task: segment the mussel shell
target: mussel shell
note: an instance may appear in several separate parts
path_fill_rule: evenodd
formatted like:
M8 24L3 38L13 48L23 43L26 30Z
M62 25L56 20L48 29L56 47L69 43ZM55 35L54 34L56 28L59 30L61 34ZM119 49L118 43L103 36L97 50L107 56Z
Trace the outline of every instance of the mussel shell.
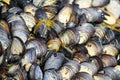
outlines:
M26 5L32 3L32 0L24 0L26 1L21 0L17 0L17 6L18 6L23 9ZM16 2L15 0L14 3Z
M47 18L47 13L46 15L45 11L40 8L36 10L35 13L35 17L39 19L41 19L44 18L42 19Z
M92 6L97 7L102 7L108 4L109 4L110 0L93 0L92 2Z
M44 0L43 4L41 5L44 6L56 6L57 0Z
M37 57L38 58L39 58L45 55L47 51L47 46L46 48L45 41L42 39L30 39L32 40L28 40L26 43L26 49L35 48L36 53Z
M89 23L84 23L82 24L81 25L81 26L76 27L79 32L80 38L79 44L83 44L84 43L95 33L95 29L93 25Z
M119 0L110 0L110 3L104 8L108 9L106 10L112 13L114 17L118 19L120 15L120 13L119 8L120 10ZM115 9L114 7L115 5Z
M115 39L110 42L110 44L114 45L119 51L120 49L120 38L118 37L119 35L120 34L116 35Z
M49 57L45 63L44 70L54 69L57 70L62 66L64 60L64 56L63 53L59 53L53 52L51 56Z
M105 37L103 38L102 42L103 44L107 44L108 43L114 39L115 39L115 35L113 31L113 30L107 28L106 31Z
M25 43L28 37L29 33L28 29L23 20L19 15L10 15L8 19L8 23L10 26L12 34L12 36L17 36L18 37Z
M82 10L85 15L88 22L102 22L103 20L103 15L104 15L102 10L101 10L97 8L84 8L86 9L82 9ZM93 16L93 14L94 14L94 15Z
M113 45L112 44L110 45L109 43L108 45L104 45L103 48L103 54L108 54L113 56L117 56L118 52L119 52L117 48Z
M91 56L99 56L102 52L102 48L103 48L101 40L100 41L99 37L92 37L94 38L90 38L92 39L88 41L85 46L88 51L88 54Z
M61 32L65 29L65 25L64 27L62 23L58 21L54 21L54 22L51 27L52 28L59 34Z
M20 69L18 73L17 71L17 74L13 77L17 80L27 80L27 74L25 70L23 69L24 70Z
M97 36L102 40L105 36L106 32L106 29L103 25L99 24L97 25L95 25L95 34L93 35Z
M34 16L35 16L37 8L32 4L27 4L24 8L24 12L26 12L30 13ZM35 0L37 1L39 0Z
M49 50L54 50L58 51L60 48L62 43L59 37L58 38L58 34L54 31L56 30L52 29L49 31L48 30L49 35L47 36L50 36L46 38L48 38L48 40L46 44Z
M88 74L90 73L84 72L79 72L77 73L73 76L71 80L93 80L92 75Z
M53 20L47 19L39 19L38 23L37 24L34 28L34 31L33 31L36 36L39 37L45 38L47 41L49 38L48 39L46 38L50 36L48 35L52 33L49 32L52 32L51 29L52 31L51 27L54 22Z
M61 80L62 79L60 73L57 71L53 69L54 70L48 70L44 72L44 76L43 80Z
M90 62L84 62L80 64L80 68L79 72L86 72L90 74L90 75L94 75L97 71L97 67L94 63Z
M104 53L101 57L102 63L103 61L103 66L105 67L112 66L116 66L117 64L117 59L113 56L105 54Z
M57 12L58 11L56 6L45 6L41 8L43 9L42 10L46 13L48 19L52 19L56 16Z
M26 51L22 59L21 58L21 62L22 66L27 65L25 64L33 63L37 61L37 57L35 51L35 50L36 49L32 48L27 50Z
M8 74L12 76L14 76L18 73L20 69L20 65L16 64L17 65L13 64L15 65L10 66L8 70Z
M87 8L91 7L92 0L75 0L74 3L79 5L79 8Z
M40 7L44 1L45 0L33 0L33 4L37 7Z
M30 32L31 30L32 32L32 28L36 25L36 20L34 16L30 13L21 13L20 15L24 21Z
M3 29L0 27L0 41L2 45L3 49L4 50L8 48L6 47L8 47L10 43L7 32Z
M120 76L118 75L120 75L120 71L119 71L113 67L108 67L104 68L101 72L101 74L103 70L103 73L107 75L113 79L111 80L119 80Z
M64 5L67 4L71 4L75 1L73 0L64 0L62 1Z
M20 38L16 37L13 37L12 41L10 47L11 45L10 50L10 54L13 55L17 55L15 54L19 55L22 55L24 53L25 49L25 45Z
M0 66L3 65L5 65L8 59L8 55L7 57L6 53L3 53L0 57Z
M78 62L74 61L70 61L66 63L62 66L64 67L60 67L62 68L59 70L63 80L70 80L71 79L74 74L75 76L75 72L76 73L80 70L80 66Z
M13 7L9 9L8 12L10 14L18 14L23 11L22 10L22 9L18 7Z
M72 5L68 4L64 6L59 12L57 16L57 20L60 21L60 22L65 24L68 23L72 14L73 9Z
M118 79L120 79L120 65L118 65L114 67L115 69L114 70L116 74Z
M82 51L80 52L75 52L73 55L73 60L74 60L80 63L85 61L89 61L89 59L87 55Z
M63 33L62 32L59 36L61 40L63 45L69 45L69 44L73 45L78 43L80 38L79 34L77 30L78 29L73 28L70 28L66 29Z
M36 64L32 64L29 71L29 79L32 80L43 80L43 74L41 69L39 65L35 63Z
M91 62L95 64L97 68L97 70L102 70L103 68L103 64L101 59L99 58L101 57L96 56L92 56L94 57L90 57Z
M0 27L3 28L7 33L9 38L10 34L10 29L7 22L3 20L1 20L0 23L1 26Z
M94 80L112 80L110 77L104 74L99 73L97 74L96 74L93 76Z

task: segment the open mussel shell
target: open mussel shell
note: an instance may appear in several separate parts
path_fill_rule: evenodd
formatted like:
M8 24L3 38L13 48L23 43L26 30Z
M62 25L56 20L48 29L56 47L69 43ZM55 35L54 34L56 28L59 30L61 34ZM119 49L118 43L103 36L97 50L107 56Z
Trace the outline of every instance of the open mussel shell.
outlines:
M21 64L22 66L26 65L30 63L33 63L37 61L37 57L35 51L35 49L33 48L31 48L27 50L26 51L22 59L21 60Z
M69 28L67 29L62 33L59 35L61 42L62 40L62 45L67 45L72 44L73 45L78 43L80 38L79 34L77 30L78 29L73 28Z
M74 0L74 3L80 6L78 7L80 8L87 8L91 7L92 0Z
M70 80L71 79L74 74L75 76L75 72L76 73L80 70L80 66L78 62L74 61L70 61L66 63L60 68L60 70L59 71L61 75L63 80Z
M113 56L107 54L103 54L101 57L102 63L103 61L103 66L105 67L112 66L116 66L117 64L117 59Z
M75 28L78 30L80 38L79 44L83 44L84 43L95 33L95 29L93 25L89 23L82 23L84 24L80 24L82 25Z
M43 80L61 80L62 79L60 73L57 71L53 69L51 70L47 70L44 72L44 76Z
M103 15L104 15L102 10L101 10L97 8L84 8L86 9L82 9L82 10L86 17L88 23L89 22L102 22L103 20ZM93 16L93 14L94 14L94 15Z
M30 13L21 13L20 15L24 21L30 32L31 30L32 32L32 28L36 25L36 20L34 16Z
M45 63L44 70L54 69L57 70L62 66L64 59L64 54L62 53L53 52L51 56L49 57Z
M94 75L97 71L97 68L95 64L91 62L83 62L80 64L80 68L79 72L86 72L90 74L90 75Z
M29 72L29 79L32 80L43 80L43 73L39 65L35 63L31 65Z
M112 80L112 78L111 78L107 75L101 73L97 73L99 74L96 74L93 76L94 80Z
M77 73L73 76L71 80L93 80L92 75L88 74L90 73L84 72L79 72Z
M47 51L47 46L46 48L45 41L42 39L31 39L27 41L26 44L26 49L34 48L37 56L37 58L39 58L45 55Z
M119 52L117 48L113 45L111 44L107 44L109 45L104 45L103 48L103 52L101 53L105 54L108 54L116 57Z
M111 80L119 80L120 78L119 74L120 76L120 71L116 69L113 67L108 67L104 68L101 72L100 70L100 73L104 73L104 74L109 76L109 77L113 79Z
M102 7L108 4L109 4L110 0L93 0L92 2L92 6L95 7Z
M98 71L103 69L103 64L101 59L99 58L101 57L96 56L92 56L91 58L90 56L90 61L96 65Z
M14 37L12 40L10 50L10 54L13 55L17 55L15 54L19 55L22 55L23 54L25 50L25 46L21 39L17 37Z
M92 37L94 38L90 38L92 39L88 41L85 46L88 51L88 54L91 56L99 56L102 52L102 48L103 48L101 40L100 41L99 37Z
M68 4L64 6L59 12L57 16L57 20L60 21L60 22L65 24L68 23L72 14L73 9L72 5Z

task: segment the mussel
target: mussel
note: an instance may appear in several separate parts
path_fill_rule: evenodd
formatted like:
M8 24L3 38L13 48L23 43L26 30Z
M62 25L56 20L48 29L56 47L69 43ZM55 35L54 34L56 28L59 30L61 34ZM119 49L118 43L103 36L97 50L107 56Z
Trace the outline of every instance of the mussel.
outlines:
M75 76L75 72L76 73L80 70L80 66L78 62L74 61L70 61L66 63L62 66L64 67L61 67L61 69L59 71L61 75L63 80L67 80L65 79L70 80L71 79L74 74Z

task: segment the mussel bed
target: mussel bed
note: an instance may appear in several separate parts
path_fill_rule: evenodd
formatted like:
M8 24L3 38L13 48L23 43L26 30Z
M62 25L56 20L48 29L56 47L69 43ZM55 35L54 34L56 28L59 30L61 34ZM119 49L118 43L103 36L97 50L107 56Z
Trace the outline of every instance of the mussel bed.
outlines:
M120 80L120 0L0 0L0 80Z

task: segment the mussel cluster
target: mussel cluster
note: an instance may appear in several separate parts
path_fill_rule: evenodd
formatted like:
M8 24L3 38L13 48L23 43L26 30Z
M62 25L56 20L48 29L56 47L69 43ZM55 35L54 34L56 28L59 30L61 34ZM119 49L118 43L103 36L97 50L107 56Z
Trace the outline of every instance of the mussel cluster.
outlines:
M120 32L120 1L118 0L0 0L0 80L120 80Z

